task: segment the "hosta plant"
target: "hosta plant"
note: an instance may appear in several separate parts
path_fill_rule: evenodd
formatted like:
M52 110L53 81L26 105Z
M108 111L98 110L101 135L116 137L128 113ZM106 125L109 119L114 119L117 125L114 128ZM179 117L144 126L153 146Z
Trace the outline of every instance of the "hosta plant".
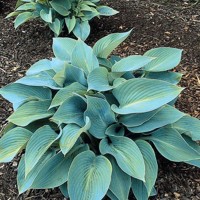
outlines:
M17 16L14 22L16 28L27 21L32 19L39 18L48 25L50 29L54 32L57 37L60 34L65 24L70 34L72 31L75 36L82 39L82 40L86 40L90 33L90 27L89 22L92 18L96 17L105 16L109 16L114 15L118 13L117 11L107 6L100 5L99 0L18 0L16 6L16 10L8 15L7 17Z
M40 60L29 69L24 77L6 86L0 90L0 94L13 104L14 112L8 119L8 124L0 141L0 163L10 162L20 151L21 159L18 168L17 183L20 194L29 189L39 189L60 187L63 194L73 200L101 200L105 195L114 200L127 200L131 189L137 200L147 200L149 196L157 194L154 187L158 171L157 159L154 150L157 149L159 153L170 161L183 162L200 167L200 148L196 141L200 140L200 121L178 110L174 106L175 101L183 88L176 85L181 80L181 74L169 71L180 63L182 50L174 48L156 48L148 51L143 55L132 55L125 58L110 55L113 50L129 36L130 32L111 34L101 39L91 48L82 41L68 38L54 38L53 47L55 58Z

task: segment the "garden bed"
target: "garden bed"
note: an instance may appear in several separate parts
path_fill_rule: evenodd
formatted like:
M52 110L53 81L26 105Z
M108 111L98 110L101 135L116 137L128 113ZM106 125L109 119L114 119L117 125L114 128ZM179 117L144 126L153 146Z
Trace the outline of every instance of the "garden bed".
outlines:
M133 54L141 54L154 47L165 46L180 48L184 50L182 62L175 70L184 74L181 84L185 89L182 93L177 104L179 109L195 117L200 118L200 26L200 3L192 7L193 3L186 3L190 1L172 0L165 1L163 0L119 0L117 1L105 1L112 7L120 11L120 14L108 18L96 19L91 22L92 30L91 35L87 42L91 44L109 33L129 30L133 28L132 35L117 49L116 53L122 56L127 56ZM33 21L25 24L17 30L14 29L12 20L8 20L4 19L7 14L14 10L15 0L7 0L5 4L0 0L0 87L1 87L23 76L26 70L35 62L43 58L49 58L53 56L51 47L53 34L49 30L43 23ZM194 167L181 163L173 164L163 158L159 158L159 173L156 185L159 194L153 199L166 199L196 200L200 199L200 170ZM56 190L39 190L29 191L18 197L16 182L16 174L18 159L17 157L12 163L0 165L0 200L15 199L30 199L34 200L39 199L63 199L62 195ZM0 98L0 131L6 123L6 119L12 111L10 104ZM130 200L135 199L130 196Z

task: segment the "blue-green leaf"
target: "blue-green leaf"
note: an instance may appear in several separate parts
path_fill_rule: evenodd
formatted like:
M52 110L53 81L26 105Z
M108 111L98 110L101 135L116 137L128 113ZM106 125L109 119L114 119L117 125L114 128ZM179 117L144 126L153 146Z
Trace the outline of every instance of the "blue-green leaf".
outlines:
M112 167L111 164L107 158L103 156L95 156L95 154L91 151L87 151L78 155L73 161L69 171L69 178L68 185L69 195L71 200L95 200L101 200L106 194L110 184L111 180Z
M56 19L51 23L48 24L50 29L54 32L56 37L61 33L63 24L58 18L54 18Z
M156 109L164 105L172 100L179 95L179 94L182 90L183 89L167 82L162 81L158 80L148 79L142 78L136 79L136 78L127 81L121 84L113 90L113 93L116 98L120 104L118 108L116 105L112 105L112 110L117 113L122 114L141 113L151 111Z
M116 162L113 156L108 156L108 158L111 163L112 167L112 171L111 182L109 188L110 191L116 196L118 200L128 200L129 193L131 185L131 177L122 171Z
M180 82L182 75L181 73L174 72L168 71L166 72L150 72L145 75L145 78L153 79L157 79L169 82L169 83L176 84Z
M68 61L72 60L71 59L71 55L74 48L76 44L76 40L69 38L53 38L53 51L55 56L61 60Z
M125 131L124 127L119 124L113 124L109 126L106 130L105 134L109 136L124 136L125 132Z
M74 82L77 82L85 86L87 86L87 82L85 74L83 69L82 69L78 67L72 66L68 66L67 69L66 74L67 72L67 78L65 84L68 85Z
M147 137L148 140L152 141L157 149L163 156L169 160L177 162L183 162L187 161L200 159L200 154L198 153L187 144L187 143L182 137L175 129L169 128L163 128L153 132L152 136ZM174 153L177 152L179 153Z
M65 23L68 29L69 34L74 28L76 24L76 20L75 16L71 16L73 17L66 17L65 19Z
M76 92L76 94L80 94L82 95L86 93L87 90L88 89L77 82L72 83L71 85L67 86L64 88L58 91L54 97L51 103L50 109L51 108L58 106L59 106L64 103L64 101L71 97L75 95Z
M151 131L169 124L173 123L177 121L185 115L185 114L181 112L173 107L168 105L165 105L153 116L147 121L142 124L143 125L133 127L129 127L128 130L134 133L138 133L147 132Z
M25 175L26 177L29 173L38 162L40 159L44 154L50 147L60 136L53 130L52 130L50 126L47 125L40 128L33 134L28 143L26 148L25 157Z
M50 100L45 100L43 101L31 101L27 103L24 104L15 111L8 119L8 121L13 123L19 126L26 126L32 122L36 121L37 120L47 118L53 115L54 113L54 109L48 110L51 102Z
M84 71L87 75L96 68L100 67L97 59L93 52L92 48L85 44L83 41L79 40L76 45L72 53L72 65L73 65L80 68L84 70Z
M80 40L85 41L88 37L90 33L90 26L88 21L78 21L77 19L76 23L75 28L74 26L73 32L76 37L82 39Z
M108 140L108 138L101 140L100 145L100 151L102 155L109 154L110 154L116 158L117 163L122 170L129 175L143 181L145 180L145 166L143 156L135 142L130 139L126 137L120 136L116 137L110 136Z
M20 13L16 18L14 22L14 25L15 29L19 27L20 25L33 18L33 13L31 12L22 12L24 13Z
M67 182L65 183L59 187L60 190L63 195L67 198L69 198L68 187L67 186Z
M120 60L121 61L116 62L112 67L112 72L120 72L133 71L139 69L153 60L153 58L145 56L135 55L133 56L129 56Z
M97 57L103 58L107 58L114 49L118 46L130 35L131 31L127 31L129 32L119 33L117 33L111 34L105 37L104 37L96 42L93 48L94 52Z
M31 172L25 177L25 159L24 154L20 161L18 168L17 181L17 183L19 194L21 194L23 193L30 188L36 177L42 168L46 161L50 159L55 153L55 151L50 150L46 152L45 152Z
M51 90L47 88L41 87L36 87L24 85L16 83L15 83L5 86L5 87L0 89L0 93L4 98L8 100L13 104L14 110L16 110L16 109L27 101L34 100L50 100L52 97Z
M20 83L25 85L34 86L48 87L52 89L59 89L60 87L53 79L54 74L55 76L55 72L53 72L53 70L51 71L43 71L37 74L26 76L16 81L16 83Z
M173 124L172 125L173 128L178 130L179 132L184 133L184 134L189 136L195 141L200 140L200 120L196 118L192 117L188 115L183 117L178 121Z
M162 47L158 48L152 49L148 51L144 54L146 56L155 57L155 59L145 66L144 69L147 71L157 72L162 71L166 71L171 69L175 67L179 64L181 60L182 50L174 48L165 47Z
M72 96L65 100L64 102L59 108L56 112L52 118L52 120L59 123L59 124L64 123L68 124L69 123L74 123L80 126L83 126L84 124L84 113L86 109L86 103L81 97L77 96Z
M50 70L52 69L51 65L51 61L47 59L43 59L41 60L40 60L34 64L26 71L26 75L34 75L39 73L43 71Z
M119 13L119 12L107 6L99 6L98 5L97 10L100 14L100 15L105 16L111 16L116 14Z
M31 10L35 10L36 6L35 7L36 4L32 2L28 3L25 3L22 5L18 7L17 7L16 11L22 11Z
M48 23L52 23L52 9L49 9L47 13L45 10L41 10L40 12L40 16L44 21Z
M149 112L141 113L131 114L125 115L121 115L119 119L119 122L126 126L127 127L135 127L139 126L143 124L149 120L161 109L162 109L162 107L160 108Z
M87 109L84 114L85 118L87 116L90 118L91 122L91 126L89 130L89 131L94 137L98 138L102 138L106 137L105 132L108 126L116 121L114 113L111 109L109 103L105 100L104 99L90 96L87 96Z
M70 15L68 14L70 13L69 10L71 7L71 2L68 0L53 0L49 2L53 8L54 9L61 15L64 16Z
M63 154L66 155L69 151L74 145L82 133L87 131L90 128L91 124L90 119L88 118L86 118L86 123L84 127L82 127L82 128L75 124L69 124L66 126L64 128L62 132L63 132L61 137L60 140L59 145L60 143L60 148Z
M29 131L23 128L17 127L13 129L12 129L5 134L0 140L0 163L6 162L10 162L17 154L18 152L24 148L32 135L32 132Z
M155 184L158 172L158 167L156 157L153 149L150 144L143 140L136 140L136 143L140 150L143 156L145 164L145 182L135 179L133 179L132 183L134 194L136 191L136 187L135 189L136 184L138 184L145 190L146 187L146 192L144 192L144 194L147 193L148 198L150 196ZM140 195L142 197L143 194L141 192ZM138 192L137 190L137 194L140 190L140 188ZM144 187L142 186L143 184L144 186ZM141 199L143 198L139 198Z
M111 90L113 87L109 85L108 75L108 71L107 69L103 67L98 67L100 68L95 68L88 76L87 82L88 80L88 90L105 91Z
M85 145L80 145L74 148L65 156L61 152L57 154L50 159L45 163L35 179L31 187L31 188L35 189L39 189L54 188L59 186L63 184L67 181L68 181L68 173L73 160L74 160L75 157L81 153L88 150L89 149L88 145L83 144Z

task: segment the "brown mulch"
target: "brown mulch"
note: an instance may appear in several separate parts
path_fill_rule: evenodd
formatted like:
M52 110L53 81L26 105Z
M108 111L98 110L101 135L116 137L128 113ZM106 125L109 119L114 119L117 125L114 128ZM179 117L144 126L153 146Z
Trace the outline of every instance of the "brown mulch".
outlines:
M183 58L181 64L175 69L184 74L181 84L185 89L182 93L177 104L179 109L196 117L200 118L200 46L200 4L192 6L195 1L183 0L120 0L116 1L104 1L114 8L120 11L120 14L113 17L103 18L99 20L97 19L91 22L92 28L91 35L87 42L92 44L102 37L110 33L129 30L133 28L133 34L117 49L115 53L125 56L133 54L142 54L149 49L161 46L167 46L180 48L184 50ZM33 21L25 24L17 30L14 29L12 21L4 19L7 14L12 11L16 1L12 0L4 1L0 0L0 87L1 87L23 76L26 70L35 62L43 58L48 58L54 55L51 48L53 35L43 23L37 21ZM187 200L196 200L200 199L200 170L194 167L181 163L172 163L160 157L159 162L159 174L156 185L159 194L153 199L168 200L174 199ZM16 182L16 171L19 158L15 158L14 162L0 165L0 200L17 199L35 200L48 199L63 199L62 195L56 190L31 190L18 197ZM6 122L6 119L12 111L11 105L0 97L0 131ZM130 195L130 200L135 199Z

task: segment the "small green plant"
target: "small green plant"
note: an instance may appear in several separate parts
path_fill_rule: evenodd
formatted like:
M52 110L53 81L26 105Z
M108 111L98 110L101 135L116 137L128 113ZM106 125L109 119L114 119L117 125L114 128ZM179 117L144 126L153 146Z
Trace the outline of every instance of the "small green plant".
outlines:
M0 94L13 104L14 112L8 119L9 122L0 141L0 163L10 162L22 150L22 156L18 168L17 182L19 193L22 193L29 189L39 189L59 187L63 194L73 200L100 200L106 195L113 200L127 200L131 189L138 200L146 200L151 196L156 194L154 187L158 170L157 160L152 145L157 149L160 154L171 161L178 162L183 162L200 167L200 147L196 141L200 139L200 124L199 120L181 112L173 106L175 100L183 89L175 85L181 80L181 74L169 71L180 63L182 50L174 48L158 48L147 51L144 55L132 55L125 58L110 55L113 50L129 36L130 32L111 34L101 39L91 48L82 41L68 38L54 38L53 43L54 58L50 60L45 59L37 62L27 71L26 76L6 86L0 90Z
M18 0L16 6L16 10L8 15L7 17L17 16L14 22L16 28L27 21L32 19L39 18L46 23L55 34L57 37L63 29L65 24L69 33L73 32L73 33L77 38L81 38L83 41L86 40L90 33L90 28L89 21L95 17L115 15L119 12L107 6L98 5L100 0Z

